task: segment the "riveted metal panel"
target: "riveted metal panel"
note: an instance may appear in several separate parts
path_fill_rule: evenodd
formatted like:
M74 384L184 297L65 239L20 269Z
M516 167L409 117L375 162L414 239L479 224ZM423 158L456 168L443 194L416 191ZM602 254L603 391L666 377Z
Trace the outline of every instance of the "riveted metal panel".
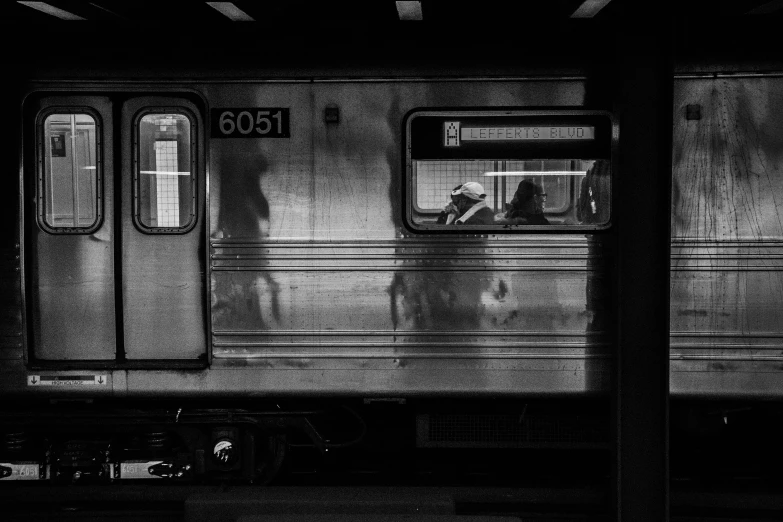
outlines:
M693 396L742 396L771 394L783 374L783 224L781 208L783 189L783 127L779 114L783 113L783 78L771 76L732 78L682 79L675 81L674 126L671 304L672 393Z
M23 359L23 336L21 291L20 248L1 248L0 253L0 360L13 359Z
M675 83L673 174L673 204L672 235L674 239L694 239L720 241L748 240L755 241L783 241L783 220L781 214L783 187L783 140L779 139L783 131L783 77L750 77L745 78L683 79ZM686 119L687 105L700 105L701 119Z

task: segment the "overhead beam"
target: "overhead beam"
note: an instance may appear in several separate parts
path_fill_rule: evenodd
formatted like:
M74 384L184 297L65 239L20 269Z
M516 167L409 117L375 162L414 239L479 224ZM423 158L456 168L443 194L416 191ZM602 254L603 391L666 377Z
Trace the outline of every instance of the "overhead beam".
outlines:
M619 123L619 143L612 195L612 220L616 238L616 294L617 341L615 398L616 434L616 520L624 522L669 522L669 392L671 192L672 167L673 45L673 13L664 0L660 9L652 9L644 2L619 2L614 24L616 29L611 41L613 49L608 60L614 83L610 87L614 102L614 111Z
M44 13L58 18L63 20L72 21L82 21L86 20L85 18L43 2L27 1L18 1L18 3Z
M598 14L601 10L609 4L611 0L586 0L571 14L571 18L592 18Z

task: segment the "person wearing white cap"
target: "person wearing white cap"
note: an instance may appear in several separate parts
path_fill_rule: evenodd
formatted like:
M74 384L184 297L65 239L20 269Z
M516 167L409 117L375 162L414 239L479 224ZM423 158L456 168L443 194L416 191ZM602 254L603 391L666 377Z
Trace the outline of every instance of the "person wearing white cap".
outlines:
M479 183L473 182L467 182L456 187L451 193L452 202L446 206L437 221L440 224L478 225L494 224L494 214L484 200L486 196L483 187Z

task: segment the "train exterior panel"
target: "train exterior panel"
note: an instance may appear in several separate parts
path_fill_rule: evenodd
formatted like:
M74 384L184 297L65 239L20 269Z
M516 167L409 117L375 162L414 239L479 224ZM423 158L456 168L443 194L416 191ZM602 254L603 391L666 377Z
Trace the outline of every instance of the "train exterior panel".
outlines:
M588 390L588 372L600 375L602 366L585 364L585 289L587 252L584 237L521 237L517 235L439 236L408 231L401 220L405 168L403 124L407 112L428 107L581 106L584 95L582 82L338 82L209 88L212 106L293 107L290 140L212 140L210 169L213 368L251 371L256 377L242 385L270 393L277 391L387 394L486 392L582 393ZM323 115L327 107L339 107L339 124L324 124ZM271 377L283 369L284 382Z
M100 117L103 140L118 140L127 149L103 147L102 226L88 235L56 235L36 225L33 134L25 133L22 243L5 253L2 390L13 393L125 396L291 395L522 394L545 395L602 394L611 388L611 249L594 234L579 232L445 235L411 230L404 222L406 175L405 117L414 109L584 108L585 86L583 80L333 80L209 82L134 88L48 83L30 87L25 116L39 116L46 107L91 107ZM674 396L780 396L781 281L778 264L783 233L777 203L781 180L780 123L783 78L766 75L728 78L682 78L675 80L671 297L671 391ZM144 107L185 107L195 120L195 227L180 234L140 234L132 221L133 137L116 135L114 117L132 129L134 115ZM289 108L289 137L261 139L216 138L213 108ZM30 382L38 376L85 376L101 376L101 385L45 387ZM339 121L326 123L326 111L335 110ZM112 281L119 262L122 282Z
M672 216L671 315L671 387L673 395L724 397L761 396L780 397L783 345L783 284L781 260L783 236L780 207L783 190L783 126L780 116L783 112L783 77L771 75L734 78L685 78L675 81Z
M405 116L416 109L583 108L583 80L310 81L200 84L183 87L178 93L199 93L202 106L196 109L170 86L138 92L110 92L106 100L70 100L70 107L97 105L104 126L118 110L126 133L137 124L133 114L180 107L218 117L219 107L289 108L289 137L258 139L215 136L224 121L194 122L206 151L204 167L196 164L199 210L208 201L208 216L200 213L194 229L175 234L142 234L133 220L135 195L131 186L135 142L130 135L114 136L123 146L121 161L104 158L105 215L98 231L83 237L33 232L58 245L54 254L30 250L28 299L64 309L64 317L46 315L31 306L29 319L37 325L28 338L28 371L19 356L7 389L52 394L53 388L33 385L29 379L39 374L80 375L87 368L105 377L105 385L90 387L61 386L62 393L131 396L166 394L183 396L249 394L260 396L314 394L414 395L419 394L512 394L563 395L600 393L608 389L610 345L601 331L594 331L596 313L606 315L605 309L587 304L587 285L607 284L609 263L583 233L532 235L512 233L441 234L414 232L402 221L406 172ZM58 264L64 255L98 259L70 245L76 238L122 259L120 282L95 280L95 270L85 270L85 278L41 279L39 258ZM94 334L89 325L73 319L92 317L86 310L96 306L121 326L121 344L97 336L97 348L90 348L57 334L62 329ZM97 284L123 306L113 315L86 291ZM34 92L31 96L56 112L66 102ZM63 283L77 293L50 299L34 292L55 291ZM565 193L571 213L578 187L570 185ZM325 110L337 108L339 123L324 122ZM200 263L208 289L202 292L195 274ZM208 248L203 258L198 246L208 226ZM212 343L203 342L205 314ZM200 307L201 296L210 303L207 315ZM118 199L123 214L112 211Z

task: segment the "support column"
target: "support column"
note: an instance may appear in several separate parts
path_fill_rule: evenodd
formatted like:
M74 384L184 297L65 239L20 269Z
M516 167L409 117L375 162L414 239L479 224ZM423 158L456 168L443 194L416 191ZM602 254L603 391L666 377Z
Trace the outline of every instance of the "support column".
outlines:
M673 84L671 46L672 36L665 5L646 5L646 12L633 11L641 6L627 7L618 19L615 43L615 113L619 120L619 159L615 175L613 224L616 236L617 280L617 369L615 385L617 441L616 466L616 519L626 522L660 522L669 520L669 403L669 327L672 111Z

